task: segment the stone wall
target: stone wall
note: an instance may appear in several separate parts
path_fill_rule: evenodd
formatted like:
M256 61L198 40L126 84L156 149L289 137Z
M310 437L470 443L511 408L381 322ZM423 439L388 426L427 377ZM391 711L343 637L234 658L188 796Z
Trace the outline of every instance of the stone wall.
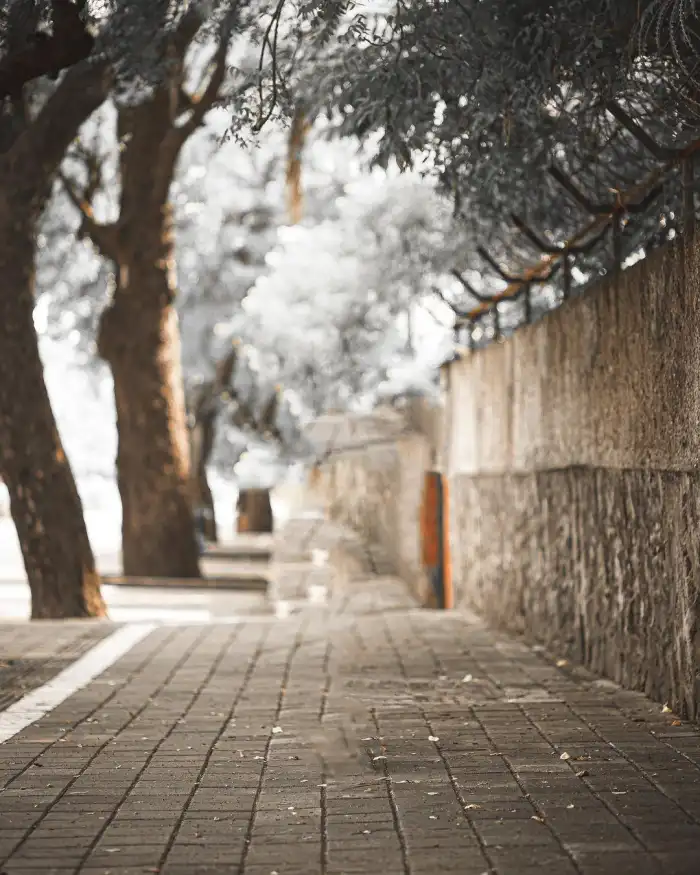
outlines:
M520 631L626 685L643 691L691 716L700 717L700 632L700 276L698 255L677 249L660 252L500 343L449 365L448 466L451 484L451 529L457 600L500 626Z
M419 521L424 472L430 466L433 455L432 438L417 429L434 425L434 419L425 411L418 411L415 406L402 411L380 410L368 417L330 416L316 421L309 434L316 446L330 450L312 479L312 487L331 519L348 526L358 533L366 544L379 546L390 569L406 581L419 602L424 603L428 594L428 585L421 564Z

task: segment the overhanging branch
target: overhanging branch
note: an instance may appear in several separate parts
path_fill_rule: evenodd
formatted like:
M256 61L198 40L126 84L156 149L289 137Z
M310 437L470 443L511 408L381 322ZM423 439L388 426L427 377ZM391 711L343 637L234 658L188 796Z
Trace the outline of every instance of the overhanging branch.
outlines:
M7 97L18 97L26 83L41 76L55 77L63 70L87 58L93 49L94 41L79 14L84 3L75 3L70 0L51 0L52 33L36 32L30 35L22 46L12 47L0 62L0 99Z
M71 202L81 215L81 225L78 233L79 237L89 237L103 256L116 261L118 256L118 235L116 223L103 224L96 221L89 199L85 195L78 192L74 182L67 177L63 172L59 171L58 176L63 188Z
M188 96L183 92L181 99L187 100L188 110L186 118L182 123L172 128L168 137L168 144L170 149L177 153L187 140L202 124L207 112L213 108L220 94L227 72L226 58L228 49L228 40L223 38L212 60L212 70L207 85L199 95Z

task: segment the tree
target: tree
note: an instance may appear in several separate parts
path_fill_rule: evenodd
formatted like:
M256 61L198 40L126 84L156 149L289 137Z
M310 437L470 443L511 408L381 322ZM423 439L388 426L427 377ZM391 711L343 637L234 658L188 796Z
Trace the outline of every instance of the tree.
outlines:
M73 475L58 434L46 390L33 320L35 241L38 221L50 194L52 177L81 124L104 100L107 88L106 70L100 67L79 65L71 69L38 107L27 95L4 99L0 126L0 270L0 473L9 491L12 516L16 527L32 594L32 617L100 616L104 613L98 578Z
M234 3L230 0L207 2L200 0L114 0L110 4L85 0L6 0L0 13L0 99L18 97L26 84L42 76L56 77L64 70L84 61L106 61L116 78L116 88L128 90L156 84L162 79L164 51L170 40L188 17L215 21L229 12Z
M170 189L181 151L189 136L196 131L220 95L226 76L231 22L220 36L207 82L199 94L186 93L186 55L198 28L187 23L171 43L169 78L153 91L149 99L132 106L118 106L116 116L120 187L118 217L112 222L96 222L91 204L92 188L89 174L86 189L79 195L74 184L66 178L66 187L83 216L82 230L114 266L114 280L110 303L101 316L97 343L99 354L110 366L114 382L119 441L117 472L123 512L122 547L124 574L136 576L198 577L198 554L189 492L190 472L185 403L181 369L179 329L174 301L176 292L174 234Z
M209 119L209 128L191 139L183 155L182 168L173 191L174 202L184 208L177 212L177 239L181 292L178 303L183 335L183 360L187 386L194 501L206 514L205 535L215 541L217 532L207 470L211 465L229 477L244 452L252 447L269 455L294 453L301 439L293 402L282 390L275 428L264 424L279 373L269 380L257 369L250 351L236 343L237 355L232 356L231 340L240 321L241 303L259 278L270 270L267 259L290 216L285 197L285 159L289 134L278 125L267 124L252 147L232 140L218 147L216 116ZM306 155L304 200L310 221L315 222L335 211L335 197L342 192L344 182L358 172L354 155L356 144L329 143L317 138ZM230 199L235 185L235 201Z
M639 3L574 0L554 5L522 0L443 0L435 2L347 5L328 41L307 42L304 62L296 65L291 86L313 114L321 111L335 121L339 134L378 135L375 159L381 165L393 157L404 166L418 166L440 180L471 238L472 269L483 287L464 293L467 311L478 305L480 291L488 296L505 290L504 275L518 277L521 265L534 266L546 250L559 247L592 221L589 208L571 192L576 188L616 217L621 231L612 245L595 246L582 257L583 268L573 274L561 269L550 282L527 293L538 310L560 300L570 285L582 285L639 253L650 242L668 239L664 229L676 230L682 198L679 187L665 186L663 199L632 221L614 198L658 169L664 147L676 148L698 138L697 4L673 0L643 0ZM650 149L620 116L620 109L662 148ZM501 322L514 319L513 308L504 303Z
M17 98L21 96L24 85L41 76L57 76L63 70L86 59L94 49L94 40L85 21L81 16L81 5L67 0L49 0L42 11L39 3L14 2L9 1L0 19L0 99L7 97Z
M453 286L450 270L458 257L461 239L452 221L449 204L437 194L433 185L417 176L376 171L355 181L336 205L336 215L318 223L288 228L281 236L280 246L269 257L273 272L261 277L244 301L239 329L257 350L265 371L278 377L290 391L296 392L310 415L324 410L369 405L377 400L377 389L388 381L394 371L417 359L423 339L411 336L410 324L418 315L423 328L434 323L429 313L434 286ZM443 341L450 327L437 325L437 333Z

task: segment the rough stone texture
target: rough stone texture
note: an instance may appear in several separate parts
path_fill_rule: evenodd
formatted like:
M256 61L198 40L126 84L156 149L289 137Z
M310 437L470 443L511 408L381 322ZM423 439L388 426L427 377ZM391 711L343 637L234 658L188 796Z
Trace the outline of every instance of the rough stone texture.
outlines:
M447 462L451 483L453 573L458 600L503 627L520 630L605 674L700 718L700 574L699 559L700 485L700 283L697 247L686 257L679 248L661 252L584 295L509 339L448 366L451 395L446 416L451 443Z
M698 718L697 608L700 595L700 475L666 472L571 468L561 471L478 477L457 476L452 480L453 523L459 534L454 558L460 603L473 608L490 621L533 636L556 652L575 659L626 686L635 688Z
M354 582L333 605L311 605L284 620L256 617L231 625L159 627L101 676L0 748L0 870L7 875L206 875L447 875L697 875L700 840L700 733L641 696L555 661L521 641L495 633L467 613L417 611L399 581L377 577ZM323 550L336 536L319 528L308 544Z
M425 436L417 432L409 432L403 436L384 442L360 444L357 449L334 453L321 465L314 478L313 487L331 518L357 532L366 544L380 546L393 570L403 578L421 603L425 601L428 591L428 584L422 567L419 534L419 522L424 473L431 463L431 444Z
M452 398L449 408L450 472L476 474L562 468L574 465L634 469L697 470L700 459L700 252L697 243L685 261L680 248L663 250L559 308L534 325L519 330L505 342L492 345L449 366Z

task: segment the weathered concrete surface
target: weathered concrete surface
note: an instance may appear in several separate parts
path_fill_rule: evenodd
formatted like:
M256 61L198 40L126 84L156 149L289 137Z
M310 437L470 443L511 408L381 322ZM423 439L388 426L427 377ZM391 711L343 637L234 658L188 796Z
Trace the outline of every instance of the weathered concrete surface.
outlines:
M699 718L700 616L699 522L700 512L700 284L697 249L684 260L680 249L662 252L595 289L510 339L449 366L451 396L448 408L454 576L458 600L504 628L521 630L603 673Z
M432 419L427 411L409 409L402 415L381 411L374 417L345 417L334 438L334 423L342 420L332 417L315 422L312 436L319 446L327 448L327 456L312 477L312 488L330 518L358 533L365 544L381 546L391 568L407 582L416 598L422 603L427 599L429 586L422 567L419 534L419 521L424 473L433 460L433 438L414 429L429 426Z
M456 477L453 482L454 524L458 530L455 563L459 603L471 607L492 622L537 638L556 652L576 660L626 686L640 690L698 718L697 623L700 572L700 476L680 473L573 468L557 471L502 476Z
M518 332L505 343L495 344L450 366L452 393L450 420L450 470L458 474L525 471L583 465L630 469L697 470L700 459L700 257L697 246L684 263L679 249L662 251L558 309L539 322Z

